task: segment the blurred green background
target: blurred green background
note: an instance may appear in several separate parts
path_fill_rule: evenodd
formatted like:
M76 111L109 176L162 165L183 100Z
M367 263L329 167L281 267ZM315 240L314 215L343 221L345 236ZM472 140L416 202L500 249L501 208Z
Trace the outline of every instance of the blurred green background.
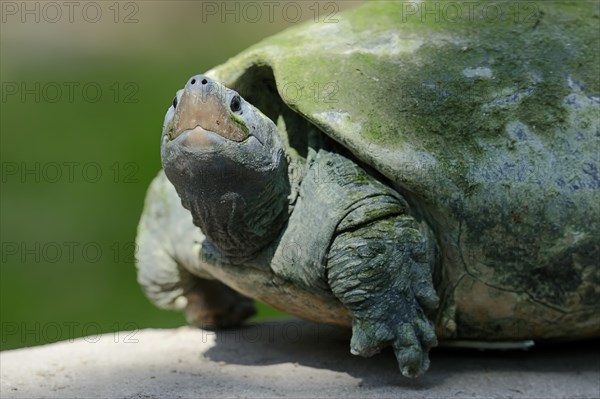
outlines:
M1 254L0 349L10 349L107 332L154 327L173 327L185 324L183 314L160 310L149 303L136 282L134 240L146 188L160 168L159 139L164 114L178 88L191 76L219 64L263 38L303 21L310 23L334 17L344 9L356 6L360 2L251 2L175 2L171 1L43 3L3 2L0 38L0 79L2 83L0 118L2 177L0 195ZM261 304L258 319L282 314Z

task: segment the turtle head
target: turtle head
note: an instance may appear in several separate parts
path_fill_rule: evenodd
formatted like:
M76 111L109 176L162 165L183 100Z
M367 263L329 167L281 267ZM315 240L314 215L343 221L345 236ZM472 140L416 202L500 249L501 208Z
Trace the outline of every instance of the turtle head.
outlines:
M287 219L289 187L286 158L282 142L275 124L236 92L203 75L198 75L190 78L184 88L178 92L166 115L162 134L161 155L163 167L167 176L176 188L184 207L191 211L195 224L200 227L210 242L223 253L231 257L248 257L269 244L278 234Z

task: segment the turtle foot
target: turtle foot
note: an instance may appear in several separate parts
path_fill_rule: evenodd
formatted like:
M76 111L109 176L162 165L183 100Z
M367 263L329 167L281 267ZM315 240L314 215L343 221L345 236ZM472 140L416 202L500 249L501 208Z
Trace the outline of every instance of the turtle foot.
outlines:
M431 242L423 228L409 216L398 216L371 224L366 228L342 233L336 237L329 254L328 275L332 291L351 312L353 317L353 334L351 342L351 353L369 357L390 345L394 349L403 376L414 378L424 373L429 367L428 351L437 344L434 325L427 316L435 314L439 301L432 280L432 267L434 255Z
M414 378L423 374L429 367L429 360L428 353L431 348L437 345L437 340L432 322L420 311L418 315L414 315L407 321L400 315L392 315L388 318L373 320L355 317L353 324L353 332L351 342L351 353L357 355L368 357L379 352L382 348L392 345L402 374L407 377Z
M252 300L240 294L218 281L200 279L192 290L188 291L185 295L187 302L185 306L185 312L188 323L203 329L211 330L235 327L240 325L248 318L254 315L256 312L254 304Z

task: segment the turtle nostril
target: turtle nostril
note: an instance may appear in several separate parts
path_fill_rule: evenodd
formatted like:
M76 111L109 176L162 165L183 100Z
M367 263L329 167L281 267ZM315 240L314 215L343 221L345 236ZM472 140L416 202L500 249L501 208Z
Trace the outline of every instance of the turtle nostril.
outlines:
M192 79L191 82L192 85L195 84L196 80L194 79Z
M207 80L205 79L204 79L200 82L204 85L207 84Z

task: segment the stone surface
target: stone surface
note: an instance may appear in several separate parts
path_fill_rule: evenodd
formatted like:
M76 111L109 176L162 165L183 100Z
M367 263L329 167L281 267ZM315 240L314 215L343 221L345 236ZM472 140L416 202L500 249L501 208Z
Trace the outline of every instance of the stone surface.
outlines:
M144 330L84 338L37 347L0 352L1 398L73 398L77 397L100 398L275 397L410 397L429 398L462 397L527 398L600 397L600 359L597 341L538 346L528 351L482 351L463 349L434 349L431 354L432 365L429 372L417 381L401 377L391 350L365 360L349 354L349 333L293 319L251 325L246 328L215 333L186 327L172 330Z

